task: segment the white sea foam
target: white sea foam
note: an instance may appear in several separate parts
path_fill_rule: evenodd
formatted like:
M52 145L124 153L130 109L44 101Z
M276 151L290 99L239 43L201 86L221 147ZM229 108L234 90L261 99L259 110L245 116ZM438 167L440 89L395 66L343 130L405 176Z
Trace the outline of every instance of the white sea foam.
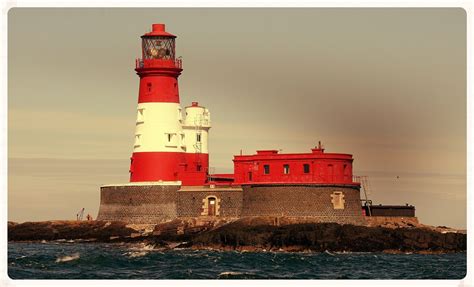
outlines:
M240 272L226 271L225 272L221 272L219 275L219 276L224 275L241 275L245 273Z
M79 253L75 253L71 255L61 256L63 257L58 257L55 262L57 263L62 262L66 262L75 260L80 258L80 254Z
M323 252L329 255L334 256L335 256L335 255L327 250L326 250Z
M151 251L152 250L155 248L155 245L149 244L151 245L144 245L142 249L143 250Z
M134 252L129 252L125 253L127 256L131 258L142 257L148 254L150 252L144 251L132 251Z
M255 273L247 272L243 272L227 271L223 271L225 272L221 272L218 276L218 278L231 278L235 277L237 278L239 277L248 275L249 276L255 276Z
M155 245L151 244L146 244L142 243L135 246L130 247L130 250L137 251L153 251L155 247Z

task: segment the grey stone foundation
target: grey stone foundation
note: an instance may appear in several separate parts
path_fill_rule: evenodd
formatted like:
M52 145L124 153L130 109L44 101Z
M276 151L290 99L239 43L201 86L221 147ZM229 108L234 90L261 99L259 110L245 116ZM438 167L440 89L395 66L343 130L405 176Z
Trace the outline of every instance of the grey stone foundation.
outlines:
M356 224L366 224L362 215L360 199L360 192L357 187L345 186L299 185L252 185L240 187L181 187L177 185L136 185L127 184L101 187L101 202L97 220L122 221L132 223L160 223L179 218L207 218L274 217L283 217L300 218L304 221L321 222L332 222Z
M317 221L322 222L332 222L358 224L364 224L360 199L360 191L357 187L339 186L297 185L254 185L252 186L244 186L243 191L242 216L255 216L307 217L313 218Z
M115 186L107 186L101 187L101 202L98 215L96 220L122 221L132 223L158 223L172 220L177 217L177 190L181 187L178 185L119 185Z

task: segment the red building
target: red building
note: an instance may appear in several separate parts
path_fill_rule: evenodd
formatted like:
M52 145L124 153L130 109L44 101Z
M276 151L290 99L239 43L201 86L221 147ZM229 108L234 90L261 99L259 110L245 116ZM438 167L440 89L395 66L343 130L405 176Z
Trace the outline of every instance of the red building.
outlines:
M312 153L304 153L282 154L275 150L259 150L255 155L240 155L234 156L234 174L221 174L211 175L211 183L215 183L219 184L232 182L233 185L252 184L283 184L287 183L312 184L324 184L359 185L359 183L353 182L352 171L352 166L353 158L351 154L329 153L324 153L324 149L319 143L318 147L311 149Z

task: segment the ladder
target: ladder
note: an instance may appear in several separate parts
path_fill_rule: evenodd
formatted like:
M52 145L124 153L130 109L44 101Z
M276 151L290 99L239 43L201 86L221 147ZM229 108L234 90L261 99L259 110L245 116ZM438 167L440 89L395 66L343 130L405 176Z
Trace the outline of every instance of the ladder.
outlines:
M82 221L85 208L82 208L76 215L76 219L79 221Z
M194 145L193 145L197 154L202 152L202 137L201 139L202 133L202 115L197 115L194 120L194 124L196 137L196 141ZM197 140L198 138L199 136L199 141Z
M372 202L373 201L368 199L368 195L370 195L371 191L370 182L369 184L368 176L355 176L355 180L361 183L362 191L363 189L365 199L362 201L365 201L365 206L367 206L367 208L369 216L371 216L371 207L370 209Z

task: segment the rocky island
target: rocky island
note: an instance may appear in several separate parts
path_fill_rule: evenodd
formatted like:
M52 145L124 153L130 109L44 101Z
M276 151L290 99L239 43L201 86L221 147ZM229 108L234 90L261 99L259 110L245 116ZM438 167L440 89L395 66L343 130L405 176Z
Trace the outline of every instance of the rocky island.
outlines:
M176 220L161 224L128 224L124 222L92 221L48 221L42 222L8 223L8 241L53 241L127 243L146 243L165 250L179 248L254 251L325 252L342 252L439 253L462 252L466 251L466 232L445 227L432 227L401 219L385 223L372 222L365 226L332 223L296 222L289 218L278 218L262 217L260 218L243 218L232 221L216 221Z

